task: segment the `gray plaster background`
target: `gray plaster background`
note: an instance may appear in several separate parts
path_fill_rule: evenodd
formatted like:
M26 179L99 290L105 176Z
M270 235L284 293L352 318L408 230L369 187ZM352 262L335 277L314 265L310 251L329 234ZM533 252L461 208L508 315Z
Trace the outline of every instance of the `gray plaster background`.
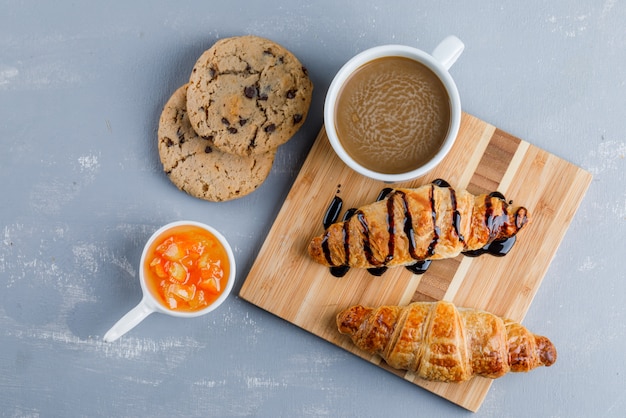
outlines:
M508 375L494 383L477 417L626 417L626 277L626 169L626 3L622 1L314 1L231 1L39 2L0 0L0 415L8 417L131 416L278 417L471 416L469 412L392 375L235 297L321 125L323 100L333 75L348 58L369 46L398 42L432 50L447 34L456 34L467 48L452 70L460 91L464 110L590 171L595 178L523 323L552 338L560 352L555 366L525 375ZM162 173L155 142L159 113L171 93L185 82L196 58L219 38L250 33L268 37L288 47L308 68L316 88L308 121L293 140L279 150L271 176L257 192L241 200L216 204L194 199L177 190ZM233 296L212 315L187 321L154 314L115 344L101 342L104 332L140 299L137 266L144 241L162 224L184 218L204 221L217 227L232 242L239 269Z

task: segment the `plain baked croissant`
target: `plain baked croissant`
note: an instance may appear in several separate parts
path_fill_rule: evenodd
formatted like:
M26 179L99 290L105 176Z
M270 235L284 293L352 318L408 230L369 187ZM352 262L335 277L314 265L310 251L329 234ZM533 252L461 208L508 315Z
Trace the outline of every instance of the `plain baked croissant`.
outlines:
M441 187L435 184L430 184L414 189L400 188L391 190L384 199L361 207L347 220L334 223L327 228L323 234L312 239L307 250L314 261L332 267L343 266L361 268L373 268L410 265L420 261L455 257L461 253L480 249L493 242L513 237L531 219L525 207L511 208L501 194L497 192L475 196L464 190L457 190L451 187Z
M478 375L490 378L498 378L509 372L527 372L539 366L551 366L556 360L557 354L554 346L548 338L533 334L520 324L483 311L456 307L451 302L416 302L406 306L383 306L375 309L356 305L337 314L337 325L340 332L349 335L357 347L370 353L379 355L393 368L411 371L423 379L446 382L461 382Z

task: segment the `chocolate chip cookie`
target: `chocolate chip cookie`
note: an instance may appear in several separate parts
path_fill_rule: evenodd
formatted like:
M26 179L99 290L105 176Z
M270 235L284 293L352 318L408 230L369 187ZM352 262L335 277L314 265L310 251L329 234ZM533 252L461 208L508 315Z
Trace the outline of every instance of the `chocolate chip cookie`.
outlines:
M217 147L226 152L246 156L262 154L275 149L290 139L304 123L310 105L313 87L306 69L290 51L272 41L255 36L243 36L223 39L217 42L200 56L192 70L187 97L187 108L193 129L201 136L211 139Z
M195 197L211 201L224 201L242 197L257 189L267 177L274 161L275 151L247 156L240 156L223 152L215 146L211 137L198 135L190 124L186 108L186 101L188 85L184 85L175 91L164 107L159 121L158 136L158 150L163 167L170 180L180 189Z

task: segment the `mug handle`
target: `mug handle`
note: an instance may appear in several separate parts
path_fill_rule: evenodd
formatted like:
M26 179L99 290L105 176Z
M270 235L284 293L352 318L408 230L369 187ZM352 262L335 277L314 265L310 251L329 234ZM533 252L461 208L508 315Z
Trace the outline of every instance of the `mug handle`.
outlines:
M127 313L105 334L103 338L105 342L112 342L116 340L136 326L148 316L156 310L150 306L150 305L146 298L144 297L137 306L136 306Z
M456 36L450 35L443 40L434 50L431 55L442 65L448 70L452 67L452 66L460 56L464 49L464 43L458 38Z

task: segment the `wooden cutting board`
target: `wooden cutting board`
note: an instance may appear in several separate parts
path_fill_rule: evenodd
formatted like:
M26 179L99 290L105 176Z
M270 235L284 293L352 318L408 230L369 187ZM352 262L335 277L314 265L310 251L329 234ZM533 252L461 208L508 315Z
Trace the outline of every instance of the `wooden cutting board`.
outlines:
M584 170L468 114L463 114L459 136L451 152L439 166L425 177L393 186L416 187L441 177L455 188L463 188L474 194L499 191L516 204L525 206L531 214L533 222L520 233L513 249L504 257L483 256L472 258L461 255L453 259L434 261L424 275L415 275L404 268L389 269L382 277L376 277L363 270L352 269L342 278L333 277L328 269L310 260L307 249L310 238L323 232L322 220L328 206L336 195L343 200L345 210L375 201L380 191L389 185L362 177L350 169L334 154L323 129L318 136L241 289L240 297L411 382L472 411L478 411L493 381L485 378L476 378L461 384L434 383L422 380L411 373L393 370L377 356L372 356L354 347L348 337L338 334L335 322L336 312L355 304L374 306L389 304L403 305L415 301L449 300L460 306L478 308L519 321L523 319L551 261L591 181L591 175Z

